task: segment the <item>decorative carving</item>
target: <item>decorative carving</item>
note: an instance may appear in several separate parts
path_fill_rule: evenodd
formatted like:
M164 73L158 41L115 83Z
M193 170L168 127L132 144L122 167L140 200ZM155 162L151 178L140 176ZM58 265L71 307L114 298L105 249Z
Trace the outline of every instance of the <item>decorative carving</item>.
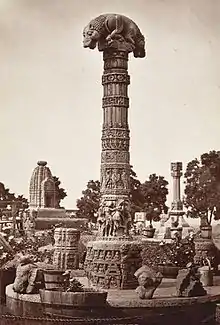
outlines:
M102 142L102 149L105 150L117 150L128 151L129 149L129 141L128 139L118 138L110 138L108 139L103 139Z
M121 265L122 273L121 288L126 289L130 288L131 289L135 289L137 286L137 280L135 276L135 272L141 267L142 262L141 253L141 249L140 245L133 243L124 243L121 247Z
M100 287L108 289L135 289L138 284L137 280L134 275L136 271L141 265L141 256L140 254L141 250L140 245L133 242L123 240L121 245L120 241L109 241L104 243L106 244L102 247L98 260L95 256L94 251L97 250L97 243L100 251L100 241L96 241L92 250L87 251L86 262L84 266L88 276L92 282Z
M33 208L42 208L40 207L47 208L58 208L59 204L59 201L57 195L55 183L52 174L50 170L47 166L47 162L43 161L39 161L37 166L34 170L31 178L29 190L30 198L30 207Z
M156 272L145 265L144 265L136 271L134 275L138 280L139 285L136 289L136 291L140 299L150 299L152 298L155 291L160 284L161 284L163 276L160 272Z
M124 189L129 190L130 186L129 172L124 168L120 168L120 164L118 167L116 164L116 168L109 168L104 164L105 167L102 169L101 174L102 174L101 181L101 192L102 192L106 189Z
M129 98L125 96L120 96L122 95L118 96L115 95L113 96L104 97L102 100L102 104L103 108L107 107L108 106L118 106L129 107Z
M107 73L102 76L102 85L108 84L111 83L124 83L128 85L130 82L130 76L126 73Z
M102 133L102 140L106 139L105 138L109 139L107 138L112 138L112 137L116 138L120 138L129 139L129 130L126 128L122 129L124 128L103 128Z
M116 162L123 163L128 163L129 165L129 152L125 151L115 151L111 150L113 151L103 151L101 155L101 163L112 163Z
M172 162L171 165L171 175L174 177L180 178L182 175L182 162Z
M97 220L99 228L99 235L102 237L114 237L125 234L128 235L131 223L131 219L130 202L125 200L119 200L118 202L114 201L110 201L106 199L101 204L98 213L98 218ZM111 257L110 259L112 259L112 255Z
M94 19L84 28L83 35L83 46L92 49L94 49L98 43L99 50L102 51L108 48L113 48L127 52L133 52L135 57L145 57L145 42L144 37L141 33L137 25L129 18L121 15L113 14L105 14L99 16Z
M57 268L62 269L78 269L79 265L79 247L80 231L76 229L70 228L56 228L54 234L54 241L55 239L54 248L53 263Z

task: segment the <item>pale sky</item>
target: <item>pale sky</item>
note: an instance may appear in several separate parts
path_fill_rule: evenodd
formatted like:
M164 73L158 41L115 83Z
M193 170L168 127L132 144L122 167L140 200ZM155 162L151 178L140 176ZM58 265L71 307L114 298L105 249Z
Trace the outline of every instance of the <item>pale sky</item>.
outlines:
M169 187L172 191L170 171L170 161L182 161L186 167L187 162L203 153L213 149L220 151L220 0L214 0L66 0L0 0L0 132L1 142L0 181L17 194L23 194L28 197L29 180L38 160L47 160L53 174L59 177L68 194L62 205L68 208L75 208L76 199L79 198L89 179L99 179L102 113L101 103L102 93L101 78L103 66L101 52L82 48L82 30L89 21L102 13L112 12L127 15L137 23L147 40L147 59L135 59L130 55L129 70L131 81L129 88L130 105L129 118L131 134L131 164L142 182L152 173L163 175L170 183Z

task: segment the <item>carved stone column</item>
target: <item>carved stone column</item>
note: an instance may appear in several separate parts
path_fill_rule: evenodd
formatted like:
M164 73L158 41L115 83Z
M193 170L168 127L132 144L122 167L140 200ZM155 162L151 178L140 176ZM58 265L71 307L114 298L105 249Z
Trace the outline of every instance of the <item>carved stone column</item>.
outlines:
M173 178L173 200L171 206L171 210L169 214L173 219L175 222L174 228L170 229L175 231L178 230L182 235L182 227L178 227L179 225L179 218L182 217L182 219L184 214L183 208L183 204L181 200L180 187L180 179L182 175L182 162L172 162L171 165L171 175Z
M93 50L98 44L98 49L103 52L104 68L104 72L102 78L103 92L104 92L102 101L103 113L102 140L101 167L101 200L98 214L99 234L99 239L88 244L88 250L85 263L85 267L90 280L99 286L107 288L120 288L135 287L137 282L133 274L140 265L139 249L131 244L129 237L129 231L131 218L130 211L130 168L129 145L128 108L129 107L128 88L130 81L128 73L128 56L131 51L135 57L145 57L145 44L144 37L135 23L127 17L115 14L106 14L95 18L84 28L83 35L83 45Z
M55 241L54 246L55 250L54 251L53 260L53 264L59 269L67 270L68 269L78 269L79 267L79 247L80 231L76 229L72 228L57 228L55 229L54 238Z
M172 162L171 165L171 175L173 178L173 195L172 210L179 211L183 209L183 206L180 195L180 179L182 175L182 163L180 162Z
M128 52L112 48L108 48L103 51L104 67L104 73L102 79L104 97L102 101L103 113L102 146L101 161L101 204L99 213L100 231L100 236L116 236L128 234L129 223L130 219L130 174L129 139L128 114L129 101L127 88L130 82L130 78L127 71L128 61ZM103 218L109 213L116 218L112 223L111 227L107 228L107 225L102 222ZM120 219L124 211L123 220Z

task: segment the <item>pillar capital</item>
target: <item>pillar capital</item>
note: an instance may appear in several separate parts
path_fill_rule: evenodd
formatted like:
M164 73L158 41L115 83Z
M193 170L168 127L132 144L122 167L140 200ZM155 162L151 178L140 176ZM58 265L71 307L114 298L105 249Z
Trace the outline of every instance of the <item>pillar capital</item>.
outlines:
M138 57L142 58L145 57L145 39L137 25L129 18L125 16L118 14L103 14L90 21L88 25L84 28L83 33L83 46L91 49L95 49L98 44L98 50L107 52L109 50L114 50L126 53L134 52L134 57Z
M182 175L182 162L172 162L171 165L171 176L175 177L179 177L179 179Z

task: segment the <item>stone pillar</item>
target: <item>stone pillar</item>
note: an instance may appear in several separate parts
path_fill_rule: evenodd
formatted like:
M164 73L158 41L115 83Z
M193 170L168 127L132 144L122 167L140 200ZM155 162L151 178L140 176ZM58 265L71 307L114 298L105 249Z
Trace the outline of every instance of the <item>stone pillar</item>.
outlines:
M54 237L55 241L54 246L55 247L53 259L53 264L59 269L64 269L62 270L71 269L78 269L79 267L79 250L78 248L80 236L80 231L76 229L70 228L56 228L55 230Z
M180 179L182 175L182 162L172 162L171 165L171 175L173 178L173 200L171 206L171 212L170 210L169 215L173 221L173 225L171 225L171 237L177 230L179 234L182 238L182 228L179 221L180 217L183 218L184 213L183 208L183 204L181 200L180 185Z
M180 162L172 162L171 165L171 175L173 178L173 197L172 206L172 210L177 211L181 211L183 210L183 206L180 195L180 179L182 175L182 163Z
M100 236L109 237L122 235L124 234L128 235L128 231L130 219L130 170L129 147L128 106L129 108L129 101L127 88L130 82L130 78L127 71L128 61L128 52L116 50L111 48L106 48L103 53L104 65L104 73L102 78L103 90L104 95L102 100L103 114L102 143L101 164L101 204L99 212L100 232ZM119 216L117 220L110 226L106 222L106 216L108 213L112 215L115 214ZM120 220L120 214L124 212L124 220Z
M103 93L102 105L103 109L102 143L101 164L101 198L100 207L98 212L99 236L98 240L88 244L88 251L85 263L85 267L89 278L99 286L107 288L120 288L135 287L137 283L134 273L140 264L139 250L131 245L129 234L129 230L131 222L130 197L130 167L129 144L128 109L129 105L128 90L130 79L127 71L128 67L128 56L131 51L135 57L145 57L145 44L144 37L135 23L127 17L116 14L106 14L95 18L84 28L83 35L83 45L93 50L98 44L98 49L103 52L104 68L104 72L102 77Z

